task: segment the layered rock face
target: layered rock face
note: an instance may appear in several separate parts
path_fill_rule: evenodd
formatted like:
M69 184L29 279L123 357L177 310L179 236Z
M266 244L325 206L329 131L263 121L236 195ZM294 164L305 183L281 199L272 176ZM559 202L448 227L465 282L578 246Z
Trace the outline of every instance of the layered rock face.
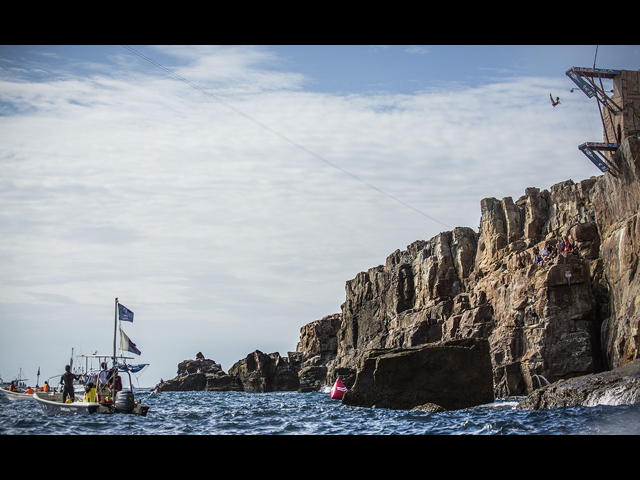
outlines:
M597 304L591 285L591 270L597 270L598 235L590 205L590 193L596 180L588 180L577 185L570 181L554 186L550 192L531 189L515 203L509 198L483 200L479 235L468 227L442 233L428 241L414 242L404 252L397 251L387 258L386 264L361 273L346 285L347 296L343 308L343 324L338 333L337 356L331 367L357 369L359 358L371 349L405 348L440 341L469 338L486 339L490 342L496 395L523 394L532 387L532 375L542 375L550 380L593 372L600 368ZM562 253L535 263L533 249L555 244L566 237L581 250L581 254ZM518 256L527 254L529 260L519 267ZM571 271L571 286L565 275Z
M301 364L299 374L299 386L298 391L303 392L317 391L334 379L328 379L328 371L327 364L336 358L337 350L337 334L342 324L342 314L332 314L303 326L300 331L300 341L297 346L297 350ZM352 383L349 373L343 375L348 383ZM336 372L332 374L337 375L345 372ZM294 356L290 352L289 357Z
M602 369L599 330L602 319L596 296L607 288L599 284L601 264L598 260L599 240L591 196L596 180L591 179L575 184L569 181L554 185L549 192L531 188L514 204L509 197L503 200L485 199L482 203L482 213L475 269L470 278L469 291L472 304L481 302L484 296L491 305L493 314L485 316L485 328L483 334L491 341L496 395L503 396L526 393L534 387L533 378L539 374L549 381L591 373ZM561 241L569 240L574 253L564 252ZM551 252L544 258L544 249ZM600 298L606 303L606 294ZM542 255L543 261L535 260Z
M626 140L612 157L611 162L615 168L611 175L607 174L599 179L594 189L593 198L596 206L595 213L601 239L601 256L603 264L603 274L609 287L610 299L610 310L606 316L602 331L606 360L610 367L619 367L640 357L640 276L638 269L640 250L640 140L633 137Z

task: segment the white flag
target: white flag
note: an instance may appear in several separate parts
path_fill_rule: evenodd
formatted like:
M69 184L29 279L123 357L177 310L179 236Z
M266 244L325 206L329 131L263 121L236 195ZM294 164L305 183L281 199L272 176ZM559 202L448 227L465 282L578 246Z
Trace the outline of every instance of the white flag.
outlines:
M126 351L128 351L138 355L141 355L141 351L137 348L135 343L132 342L129 338L124 332L123 330L120 330L121 342L121 350Z

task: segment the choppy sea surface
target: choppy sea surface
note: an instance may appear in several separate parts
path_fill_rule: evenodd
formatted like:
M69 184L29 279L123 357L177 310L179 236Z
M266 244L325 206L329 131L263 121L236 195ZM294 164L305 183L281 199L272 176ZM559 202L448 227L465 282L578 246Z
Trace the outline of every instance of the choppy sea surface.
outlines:
M282 392L258 394L230 392L177 392L151 393L146 389L136 389L136 397L151 406L148 416L127 415L45 416L36 401L9 401L0 394L0 434L7 435L78 434L139 435L506 435L510 434L523 435L640 435L640 404L612 406L574 407L534 411L520 411L515 408L519 399L506 399L468 409L438 413L399 411L377 408L362 408L343 405L340 401L331 400L328 393L306 393Z

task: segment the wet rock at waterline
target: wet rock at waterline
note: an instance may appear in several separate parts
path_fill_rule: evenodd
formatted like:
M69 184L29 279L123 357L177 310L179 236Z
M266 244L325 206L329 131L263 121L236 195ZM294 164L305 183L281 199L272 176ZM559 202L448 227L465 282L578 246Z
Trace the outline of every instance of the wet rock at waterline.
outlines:
M361 361L355 383L344 395L342 400L344 404L356 406L408 410L427 404L435 404L446 410L455 410L494 402L491 361L488 341L479 339L466 339L456 341L442 342L405 349L370 351Z

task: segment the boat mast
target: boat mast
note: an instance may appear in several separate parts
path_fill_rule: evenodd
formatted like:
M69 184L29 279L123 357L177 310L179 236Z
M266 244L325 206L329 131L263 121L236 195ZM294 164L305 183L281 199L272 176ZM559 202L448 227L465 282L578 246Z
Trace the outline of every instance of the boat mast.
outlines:
M115 298L115 304L114 325L114 330L113 351L113 363L115 366L116 360L116 342L117 330L118 308L118 298Z
M114 327L113 357L113 367L116 368L116 357L117 353L116 346L117 326L118 320L118 299L116 296L115 301ZM111 387L110 391L112 400L112 402L115 402L115 373L114 377L111 381Z

